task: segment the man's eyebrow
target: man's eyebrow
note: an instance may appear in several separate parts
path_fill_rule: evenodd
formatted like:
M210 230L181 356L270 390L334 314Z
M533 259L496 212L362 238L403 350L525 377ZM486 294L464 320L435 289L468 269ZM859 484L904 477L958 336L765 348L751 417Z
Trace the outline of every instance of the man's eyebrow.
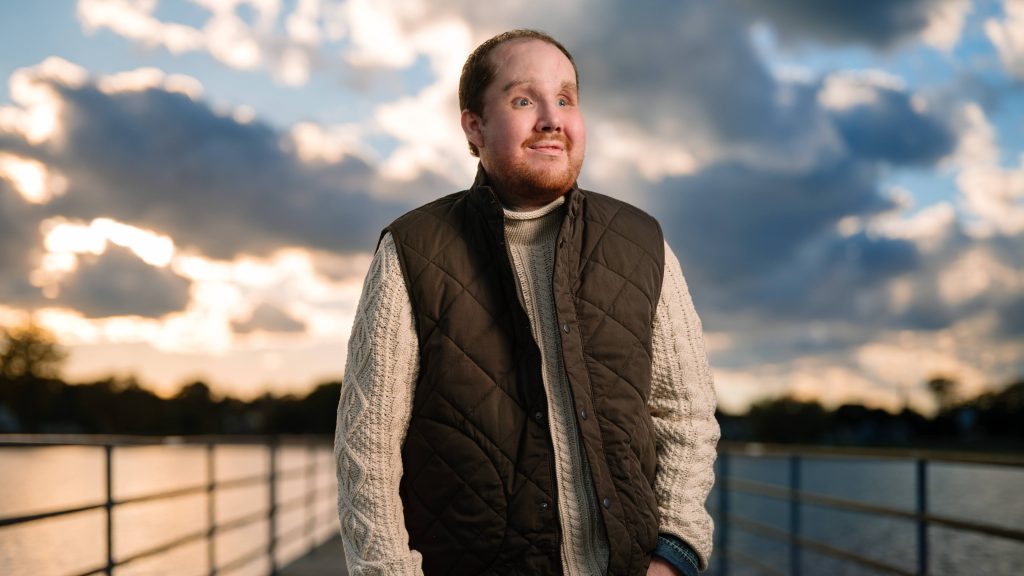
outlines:
M513 88L517 87L517 86L529 83L529 80L514 80L507 83L502 89L503 92L507 92Z
M530 81L521 79L522 80L513 80L504 85L501 92L506 92L518 86L531 83ZM578 90L577 83L566 81L561 84L560 89L562 91L566 91L575 93Z

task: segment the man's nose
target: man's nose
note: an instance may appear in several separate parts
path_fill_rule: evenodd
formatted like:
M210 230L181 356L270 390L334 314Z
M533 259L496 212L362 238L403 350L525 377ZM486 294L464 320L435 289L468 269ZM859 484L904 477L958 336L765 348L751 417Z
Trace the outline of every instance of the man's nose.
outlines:
M561 110L553 101L540 106L539 115L537 123L537 129L542 132L562 132Z

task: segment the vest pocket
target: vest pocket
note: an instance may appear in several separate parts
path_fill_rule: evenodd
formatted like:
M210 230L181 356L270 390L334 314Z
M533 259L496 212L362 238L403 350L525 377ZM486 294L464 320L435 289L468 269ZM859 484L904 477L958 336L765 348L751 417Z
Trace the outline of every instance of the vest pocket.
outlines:
M630 486L634 501L635 525L632 527L638 542L644 551L648 552L653 551L657 541L659 522L659 516L656 496L653 488L653 484L642 471L637 455L631 449L627 451L627 470L630 477Z
M448 422L418 418L407 439L402 453L405 466L401 493L411 547L420 551L424 558L424 569L449 574L480 574L493 565L507 536L507 516L508 502L504 484L492 461L482 447L468 434Z

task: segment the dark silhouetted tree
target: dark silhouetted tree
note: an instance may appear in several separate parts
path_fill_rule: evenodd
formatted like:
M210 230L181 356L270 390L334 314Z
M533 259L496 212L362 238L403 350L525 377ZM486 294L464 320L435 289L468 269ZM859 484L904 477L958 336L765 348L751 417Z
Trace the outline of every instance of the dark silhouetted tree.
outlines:
M207 384L201 381L196 381L184 386L174 398L172 402L178 414L178 423L177 428L181 434L213 434L222 432L217 412L218 405L215 401Z
M754 438L762 441L788 443L815 443L821 440L828 428L830 415L819 402L811 401L803 401L787 397L760 401L754 404L748 413Z
M33 322L21 326L0 329L0 379L10 381L26 378L43 379L54 379L59 377L66 354L58 345L53 335Z
M950 409L955 403L959 396L959 384L954 378L940 375L928 379L927 386L935 397L940 411L945 411Z

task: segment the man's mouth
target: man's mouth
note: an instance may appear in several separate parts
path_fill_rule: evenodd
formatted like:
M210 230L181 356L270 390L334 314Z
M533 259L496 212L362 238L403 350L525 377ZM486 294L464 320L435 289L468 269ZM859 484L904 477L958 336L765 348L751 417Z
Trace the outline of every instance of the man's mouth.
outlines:
M541 141L530 144L527 148L544 154L555 155L562 153L565 149L564 143L556 141Z

